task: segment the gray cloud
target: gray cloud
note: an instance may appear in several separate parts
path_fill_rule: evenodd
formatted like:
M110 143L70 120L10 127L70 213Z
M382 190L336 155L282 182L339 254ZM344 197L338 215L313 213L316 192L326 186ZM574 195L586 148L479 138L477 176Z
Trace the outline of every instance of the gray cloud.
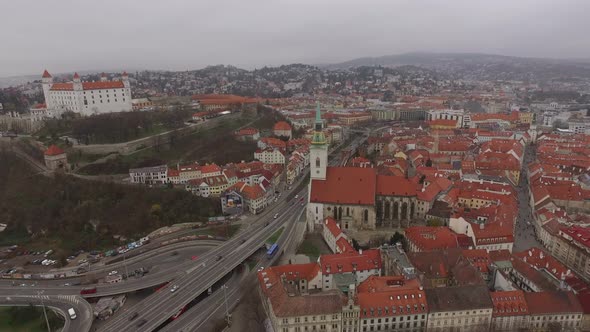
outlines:
M27 0L11 1L1 0L4 14L0 22L0 76L41 73L45 67L52 72L130 68L186 70L213 64L231 64L248 68L297 62L322 63L341 61L363 56L376 56L416 51L493 53L509 55L562 58L589 57L590 43L586 33L590 30L590 22L585 16L590 9L590 1L582 0L504 0L500 1L394 0L175 0L160 1L132 0L57 0L49 1Z

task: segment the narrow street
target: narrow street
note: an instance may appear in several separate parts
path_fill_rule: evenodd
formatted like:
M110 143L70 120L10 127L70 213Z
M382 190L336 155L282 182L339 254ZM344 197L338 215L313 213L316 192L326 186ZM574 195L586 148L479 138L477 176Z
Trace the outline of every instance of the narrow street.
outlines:
M534 222L530 205L530 196L528 187L527 172L527 167L529 163L535 160L534 146L527 145L525 149L524 160L518 188L516 186L519 208L515 230L515 240L513 248L513 252L517 252L526 250L532 247L536 247L543 248L542 244L537 240L534 228Z

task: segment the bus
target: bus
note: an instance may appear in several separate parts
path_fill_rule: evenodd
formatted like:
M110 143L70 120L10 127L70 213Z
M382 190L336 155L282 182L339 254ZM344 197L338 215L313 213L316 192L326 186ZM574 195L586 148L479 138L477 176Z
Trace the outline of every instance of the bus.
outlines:
M81 295L89 294L93 294L97 292L97 288L95 287L91 287L93 288L83 288L80 292Z
M272 258L274 255L278 250L278 244L274 243L267 251L267 254L268 258Z

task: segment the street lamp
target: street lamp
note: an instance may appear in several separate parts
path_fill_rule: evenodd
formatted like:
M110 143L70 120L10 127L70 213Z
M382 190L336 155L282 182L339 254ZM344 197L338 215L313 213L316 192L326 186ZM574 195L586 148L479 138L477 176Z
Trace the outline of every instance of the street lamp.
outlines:
M224 298L226 313L226 320L228 325L232 324L231 323L231 316L229 313L228 307L226 289L227 291L228 286L224 284L222 287L224 292Z
M46 323L48 332L51 332L51 330L47 315L42 296L41 296L44 292L44 290L40 290L42 291L37 291L37 294L40 299L41 299L44 316Z

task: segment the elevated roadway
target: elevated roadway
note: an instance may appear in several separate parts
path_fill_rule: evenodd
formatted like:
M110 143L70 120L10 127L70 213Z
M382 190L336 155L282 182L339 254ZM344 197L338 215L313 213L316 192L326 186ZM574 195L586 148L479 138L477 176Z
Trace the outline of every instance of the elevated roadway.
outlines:
M302 197L292 199L289 203L284 201L271 207L264 212L257 224L251 226L233 238L219 246L215 251L207 253L183 274L175 278L165 290L155 293L121 315L113 319L103 327L102 331L153 331L197 296L201 294L257 251L263 247L266 241L275 231L284 226L292 219L287 216L295 214L302 208L298 199L305 201L304 195L307 191L305 187L298 194ZM179 287L174 293L169 290L174 285ZM278 219L274 219L274 213L279 213ZM137 316L133 318L136 312Z
M44 295L32 295L28 296L24 295L8 296L0 296L0 306L27 306L31 305L39 306L44 305L48 309L54 310L65 318L65 324L62 331L71 332L86 332L90 330L93 319L93 314L91 305L80 297L75 295L69 296L66 295L52 296ZM67 310L74 307L77 316L75 320L71 320Z

